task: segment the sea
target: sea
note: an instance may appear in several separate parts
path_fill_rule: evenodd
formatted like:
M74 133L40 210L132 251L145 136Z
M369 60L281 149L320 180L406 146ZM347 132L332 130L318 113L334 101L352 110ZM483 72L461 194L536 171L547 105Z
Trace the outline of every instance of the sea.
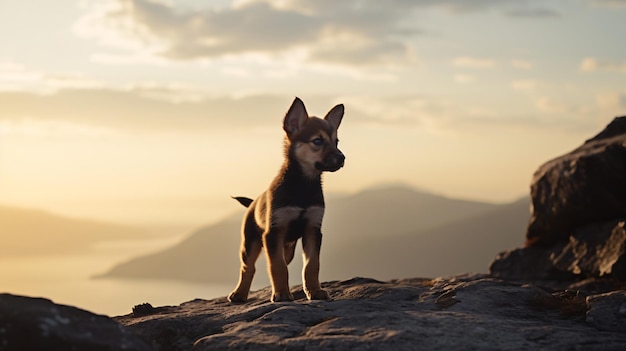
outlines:
M131 313L133 306L144 303L149 303L155 306L177 305L195 299L209 299L226 296L236 284L236 276L231 285L160 280L130 279L95 279L94 276L106 271L116 264L137 256L160 250L180 240L180 237L152 238L103 242L87 252L63 255L56 254L36 256L0 257L0 293L5 293L50 299L55 303L73 306L98 314L110 316L119 316Z

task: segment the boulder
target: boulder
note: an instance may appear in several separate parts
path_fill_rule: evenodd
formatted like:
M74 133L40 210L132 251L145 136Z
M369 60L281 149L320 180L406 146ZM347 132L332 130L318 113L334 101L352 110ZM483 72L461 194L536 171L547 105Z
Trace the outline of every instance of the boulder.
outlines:
M566 241L575 229L590 224L626 217L626 116L616 118L601 132L578 148L567 154L545 163L535 172L531 185L531 214L526 237L528 246L549 246L557 242Z
M563 271L590 277L598 277L609 276L626 281L626 231L623 220L616 220L586 226L576 229L570 237L568 243L561 249L550 253L550 259L556 268Z
M626 280L626 231L623 226L626 221L626 116L616 118L600 133L572 152L544 164L535 172L531 188L531 216L526 235L526 247L500 253L491 264L490 271L494 277L518 281L571 281L605 277L620 280Z
M490 267L490 272L493 277L515 281L564 281L569 283L588 278L608 278L622 281L626 280L626 237L625 220L615 220L588 225L574 230L568 241L556 243L549 247L537 247L533 246L506 251L497 255Z
M571 275L568 275L555 267L551 257L551 251L544 248L532 247L526 247L524 248L519 248L499 253L489 267L491 276L502 279L514 281L558 280L570 280L575 278Z
M47 299L26 297L7 294L0 294L0 350L5 351L40 350L79 350L102 351L127 350L145 351L154 350L149 344L123 326L106 316L98 315L70 306L58 305Z
M617 292L614 298L603 298L578 292L558 291L554 292L532 285L512 283L478 274L431 279L415 278L384 282L363 278L322 283L334 299L330 301L307 301L300 287L294 287L295 302L269 303L270 288L252 292L248 304L230 304L224 297L211 300L195 300L176 306L141 309L142 313L116 317L118 321L153 342L159 350L260 350L413 350L417 348L431 350L478 350L521 349L562 350L568 349L603 350L626 350L626 336L618 323L623 313L623 300ZM604 316L602 311L611 311L611 316Z

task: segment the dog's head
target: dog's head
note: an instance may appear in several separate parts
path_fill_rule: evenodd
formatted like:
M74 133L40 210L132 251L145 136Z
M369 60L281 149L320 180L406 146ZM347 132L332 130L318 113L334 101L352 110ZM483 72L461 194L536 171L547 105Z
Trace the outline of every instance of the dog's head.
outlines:
M304 105L300 98L295 98L284 119L283 126L286 133L286 146L288 155L300 164L305 174L311 177L317 176L324 171L334 172L344 166L345 155L338 149L337 131L344 113L344 107L341 103L332 108L323 119L316 117L309 117Z

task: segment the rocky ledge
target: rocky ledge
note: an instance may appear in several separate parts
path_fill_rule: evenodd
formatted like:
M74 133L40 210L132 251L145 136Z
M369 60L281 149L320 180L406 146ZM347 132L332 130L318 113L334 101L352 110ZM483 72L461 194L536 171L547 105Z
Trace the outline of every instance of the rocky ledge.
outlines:
M300 287L293 287L297 301L285 303L269 303L270 288L253 292L247 304L229 304L225 297L209 300L194 300L178 306L153 307L147 303L133 307L133 313L111 319L67 306L57 305L47 300L0 294L0 350L191 350L412 350L416 349L441 350L539 349L546 350L626 350L626 292L618 290L618 283L610 280L580 286L575 290L525 284L514 284L485 275L462 275L435 279L406 279L383 282L365 278L323 283L332 296L332 301L307 301Z
M157 350L409 350L421 349L438 350L540 349L545 350L626 350L626 292L617 291L601 294L562 290L555 291L531 285L513 284L484 275L466 275L437 279L407 279L384 282L361 278L323 284L333 297L333 301L306 301L300 288L295 290L297 301L288 303L269 303L270 288L254 292L249 303L234 305L222 298L211 300L195 300L178 306L153 308L147 304L135 307L135 313L115 319L149 340Z

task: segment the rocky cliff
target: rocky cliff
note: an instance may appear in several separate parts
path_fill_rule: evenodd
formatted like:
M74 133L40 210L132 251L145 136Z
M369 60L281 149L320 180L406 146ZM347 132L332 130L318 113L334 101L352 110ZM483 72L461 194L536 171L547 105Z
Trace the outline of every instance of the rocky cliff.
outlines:
M526 236L526 246L498 254L490 268L490 274L394 280L385 282L364 278L327 282L322 285L332 296L332 301L306 301L300 286L292 288L297 301L286 303L269 303L270 288L253 292L247 304L230 304L223 298L208 300L197 299L178 306L154 307L147 303L135 306L131 314L113 318L95 315L72 307L57 305L47 300L0 294L0 350L306 350L416 350L491 350L514 349L569 350L622 350L626 349L626 210L626 116L616 119L602 132L579 148L540 167L531 186L532 213Z
M616 118L600 133L587 141L580 147L567 154L545 163L535 172L531 186L531 215L526 236L526 247L500 253L491 266L491 275L507 280L526 281L598 278L604 277L626 281L626 116Z

